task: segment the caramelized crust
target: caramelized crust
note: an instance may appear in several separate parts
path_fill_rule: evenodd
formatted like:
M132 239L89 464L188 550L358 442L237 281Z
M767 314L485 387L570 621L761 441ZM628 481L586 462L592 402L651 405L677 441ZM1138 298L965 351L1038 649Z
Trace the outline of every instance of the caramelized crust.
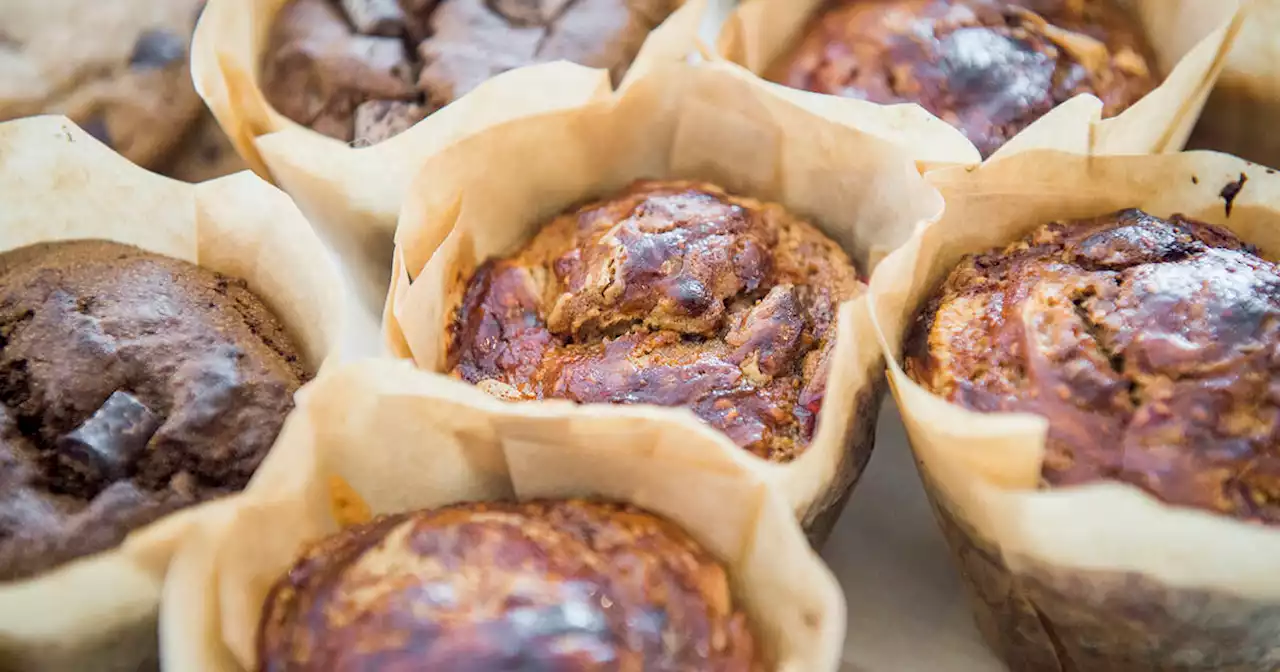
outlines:
M794 88L861 99L883 104L915 103L962 130L986 157L1024 128L1061 103L1084 92L1102 99L1106 117L1121 113L1158 84L1151 49L1134 21L1112 0L839 0L817 17L795 48L772 66L766 77Z
M472 277L451 326L450 366L452 374L507 399L563 398L582 403L638 403L686 407L741 446L765 458L786 462L802 452L811 438L823 397L838 305L864 290L846 253L814 227L787 214L781 206L732 196L712 185L690 182L638 182L617 197L588 205L552 220L517 256L486 261Z
M386 517L346 530L311 547L277 583L267 598L259 631L259 668L262 672L460 670L475 672L528 671L696 670L710 672L745 672L761 670L745 613L734 606L725 569L683 531L667 521L625 505L571 500L470 504Z
M1169 502L1270 524L1280 521L1280 270L1228 231L1176 215L1165 221L1135 209L1089 220L1052 223L1006 248L966 258L952 273L921 316L908 343L907 371L920 384L956 403L978 411L1025 411L1045 416L1051 423L1043 475L1047 485L1066 486L1110 478L1132 483Z

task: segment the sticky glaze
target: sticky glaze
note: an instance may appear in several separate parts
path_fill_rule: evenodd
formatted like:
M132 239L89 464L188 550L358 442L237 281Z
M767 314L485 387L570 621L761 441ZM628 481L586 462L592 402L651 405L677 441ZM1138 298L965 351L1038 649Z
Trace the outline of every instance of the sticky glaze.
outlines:
M582 403L650 404L686 407L749 451L779 461L791 460L809 444L822 401L837 306L864 290L846 254L811 225L791 217L779 206L731 196L711 185L688 182L640 182L614 198L582 207L551 222L517 256L484 262L471 277L451 325L450 367L454 375L509 399L563 398Z
M1107 117L1120 113L1158 84L1151 50L1132 19L1110 0L1021 0L845 0L837 2L816 18L796 47L776 62L766 74L769 79L796 88L883 103L916 103L962 130L986 157L1043 114L1078 94L1089 93L1102 99Z
M1165 221L1134 209L1090 220L1053 223L1004 249L967 257L950 275L917 324L908 345L907 370L914 379L950 400L980 411L1029 411L1051 421L1043 474L1046 485L1065 486L1112 478L1138 485L1166 501L1271 524L1280 523L1280 277L1280 269L1228 231L1176 215Z

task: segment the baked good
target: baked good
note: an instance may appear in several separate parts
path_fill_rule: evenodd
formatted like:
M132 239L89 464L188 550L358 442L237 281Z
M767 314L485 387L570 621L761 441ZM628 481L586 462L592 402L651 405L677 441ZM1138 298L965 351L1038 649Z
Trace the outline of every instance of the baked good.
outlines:
M468 670L474 672L514 670L697 670L735 672L761 669L745 613L734 604L725 567L674 524L628 505L572 500L466 504L379 518L315 543L276 583L266 599L258 636L258 670L337 671L376 669Z
M179 145L158 170L166 176L187 182L199 183L248 169L215 119L209 112L205 111L188 132Z
M0 581L26 578L74 559L117 546L129 532L178 509L243 488L274 441L297 388L308 377L297 349L278 321L242 282L179 260L105 241L73 241L37 245L0 254Z
M617 81L634 59L648 33L673 11L680 0L293 0L277 14L263 62L263 88L270 104L287 117L328 136L362 145L373 144L405 130L424 117L470 91L490 77L521 66L562 59L609 70Z
M1021 130L1058 105L1079 94L1093 94L1104 102L1104 116L1116 116L1159 84L1153 53L1139 25L1113 0L838 0L817 16L795 47L771 66L765 77L790 87L888 104L915 103L962 130L985 157L991 154Z
M915 323L907 344L906 371L921 385L955 403L982 412L1015 411L1039 414L1050 422L1042 477L1046 486L1066 486L1114 479L1141 487L1166 502L1267 524L1280 522L1280 356L1280 269L1229 231L1178 215L1163 219L1132 209L1090 219L1049 223L1006 248L966 257L946 280Z
M108 2L83 2L79 0L6 0L0 4L0 121L40 114L63 114L133 162L151 169L162 162L196 120L203 106L191 83L188 61L189 38L204 0L112 0Z
M470 279L452 321L447 363L453 375L506 399L562 398L581 403L638 403L686 407L739 445L760 456L777 461L790 461L808 446L823 401L838 305L865 290L847 254L812 225L788 214L781 206L733 196L710 184L684 181L640 181L610 198L577 208L551 221L517 255L483 262Z

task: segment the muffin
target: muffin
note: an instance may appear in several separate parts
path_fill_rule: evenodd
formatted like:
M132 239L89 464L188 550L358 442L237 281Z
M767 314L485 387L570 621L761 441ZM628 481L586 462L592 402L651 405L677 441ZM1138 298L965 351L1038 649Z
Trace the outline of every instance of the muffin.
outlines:
M271 590L264 606L257 639L258 670L468 669L473 671L661 669L739 671L764 669L744 612L735 604L725 568L676 525L629 505L580 500L466 504L381 517L313 544Z
M275 439L297 389L308 376L294 343L268 308L239 281L185 262L108 241L74 241L41 244L0 254L0 512L0 580L22 579L118 545L132 531L176 510L242 489Z
M1130 483L1167 502L1266 525L1280 523L1280 462L1275 447L1280 425L1280 358L1280 268L1227 230L1178 215L1163 219L1134 209L1091 219L1050 223L1004 249L968 256L953 270L913 326L906 347L905 371L920 385L952 402L980 412L1013 411L1042 415L1049 423L1042 477L1045 487L1069 486L1105 480Z
M838 0L817 16L795 46L765 72L768 79L794 88L887 104L915 103L960 129L985 157L991 155L1013 136L1058 105L1079 94L1092 94L1102 100L1104 116L1116 116L1152 90L1160 80L1152 50L1138 24L1113 0Z
M686 181L640 181L608 199L584 205L549 222L516 255L484 261L471 276L450 325L447 366L451 374L506 400L557 398L583 403L647 404L685 407L751 453L783 463L801 454L811 440L824 397L838 305L865 291L846 252L812 225L787 213L781 206L734 196L711 184Z
M276 17L262 65L263 87L269 103L285 116L316 131L344 141L371 144L395 135L500 73L525 65L562 59L611 71L616 83L637 54L646 36L678 6L677 0L548 0L536 2L505 0L292 0Z

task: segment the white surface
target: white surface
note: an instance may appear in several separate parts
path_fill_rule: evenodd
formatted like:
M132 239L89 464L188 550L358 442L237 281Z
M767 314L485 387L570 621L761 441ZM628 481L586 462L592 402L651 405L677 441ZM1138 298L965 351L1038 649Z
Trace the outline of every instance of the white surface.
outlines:
M822 555L843 586L848 607L848 627L843 672L904 672L917 671L972 672L1002 672L1005 668L985 649L971 619L966 596L925 497L897 410L891 397L885 400L877 430L877 443L873 456Z

